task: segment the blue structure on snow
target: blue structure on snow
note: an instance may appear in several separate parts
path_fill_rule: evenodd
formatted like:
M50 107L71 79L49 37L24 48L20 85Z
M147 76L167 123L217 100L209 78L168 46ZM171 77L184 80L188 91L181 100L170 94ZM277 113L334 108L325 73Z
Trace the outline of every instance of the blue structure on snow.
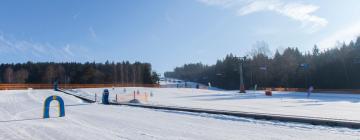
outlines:
M55 100L58 101L59 113L59 117L64 117L65 115L65 108L63 99L59 96L53 95L55 96L50 96L47 98L46 99L44 103L44 107L43 118L47 118L51 117L49 115L50 105L51 101Z
M109 93L108 89L104 89L102 96L102 103L105 104L109 104L108 97L109 99Z
M58 88L58 81L56 79L54 82L54 91L59 91Z

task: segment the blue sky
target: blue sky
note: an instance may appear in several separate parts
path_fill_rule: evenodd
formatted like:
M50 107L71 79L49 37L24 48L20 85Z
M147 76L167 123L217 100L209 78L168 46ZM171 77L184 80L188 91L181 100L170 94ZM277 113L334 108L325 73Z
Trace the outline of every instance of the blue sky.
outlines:
M310 51L315 44L324 49L335 46L337 41L343 41L348 42L360 34L360 0L319 0L315 1L309 0L109 0L105 1L95 0L82 1L78 0L1 0L0 5L0 63L8 63L32 61L36 62L41 61L74 61L81 62L90 61L103 62L107 60L112 61L121 61L125 60L147 62L153 64L153 69L161 73L172 69L185 63L196 62L202 62L206 64L212 64L227 54L245 55L249 53L256 41L266 41L273 52L277 49L281 50L286 47L297 47L304 51Z

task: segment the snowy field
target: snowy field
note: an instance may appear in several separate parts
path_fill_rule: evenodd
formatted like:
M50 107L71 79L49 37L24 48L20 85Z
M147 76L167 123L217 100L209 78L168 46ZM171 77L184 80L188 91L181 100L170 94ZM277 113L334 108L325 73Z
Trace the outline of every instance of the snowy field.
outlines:
M187 139L202 140L225 140L252 139L256 140L261 139L311 139L315 140L322 139L347 139L360 140L360 130L327 127L302 124L255 120L228 116L204 114L136 108L132 107L96 104L87 104L76 98L62 93L49 90L15 90L13 91L0 91L0 139L49 140L56 139L61 140L90 139L94 140L105 139L144 140L150 139L169 140ZM271 98L267 98L255 94L250 96L257 99L252 100L247 96L239 96L232 93L216 92L204 90L186 89L167 89L137 88L146 91L153 92L154 96L149 99L149 103L194 106L209 107L214 108L216 104L223 103L218 107L225 107L228 105L233 109L238 109L244 106L249 109L253 105L258 111L271 110L266 108L276 107L283 103L287 105L299 106L307 102L297 103L298 100L309 101L304 99L286 98L285 95L277 95ZM54 118L48 119L42 119L43 102L49 95L59 95L64 99L66 107L66 116L62 118L56 118L57 114L56 101L52 102L51 116ZM322 101L315 100L320 104L324 104L329 107L332 103L336 104L330 106L342 105L340 109L343 109L346 104L353 104L354 108L359 106L357 102L348 100ZM103 89L82 89L91 92L99 92ZM124 91L119 88L109 92L117 92ZM280 97L284 96L281 102L276 97ZM235 99L227 99L231 97L239 97ZM273 104L272 106L265 106L260 104L268 105ZM244 103L252 103L245 106ZM131 88L126 89L129 93ZM339 114L339 111L332 114ZM261 110L261 105L265 108ZM263 104L262 101L268 101Z
M192 107L199 108L212 109L249 112L277 114L316 117L352 120L360 121L360 95L354 94L313 93L308 100L305 93L299 92L273 92L273 96L265 96L263 91L249 91L245 94L241 94L236 91L219 91L199 89L181 88L126 88L126 92L131 93L134 91L140 91L140 93L153 93L153 97L148 98L148 102L142 102L145 104L166 105L173 106ZM114 88L116 89L109 88L113 98L115 93L119 95L124 94L123 88ZM101 94L103 89L82 89L80 90L90 93L96 93Z

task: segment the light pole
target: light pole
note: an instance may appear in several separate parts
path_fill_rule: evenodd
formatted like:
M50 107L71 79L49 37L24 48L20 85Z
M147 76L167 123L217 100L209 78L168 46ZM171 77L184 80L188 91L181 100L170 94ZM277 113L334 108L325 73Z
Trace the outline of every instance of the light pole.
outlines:
M239 58L240 62L239 73L240 71L240 92L238 93L246 93L244 84L243 69L243 64L246 59L246 57L236 57Z

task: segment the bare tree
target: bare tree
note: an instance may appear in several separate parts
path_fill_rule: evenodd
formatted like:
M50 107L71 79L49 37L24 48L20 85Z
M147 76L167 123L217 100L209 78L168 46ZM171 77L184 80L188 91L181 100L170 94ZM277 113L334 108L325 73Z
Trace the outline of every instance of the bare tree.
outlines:
M56 75L55 78L60 78L57 80L64 82L65 84L66 80L65 82L66 77L65 73L66 75L64 67L62 65L58 65L56 68L55 73L56 71Z
M123 85L124 81L124 64L120 64L120 74L121 82Z
M252 51L251 49L250 55L253 57L255 57L259 55L269 56L271 55L271 51L270 51L268 43L267 43L264 41L257 41L253 46Z
M56 76L56 71L53 65L49 65L46 69L45 74L43 78L43 80L47 82L47 83L51 83L55 80Z
M4 75L4 81L8 83L12 83L14 80L13 81L14 77L14 73L12 68L11 67L7 67L5 70Z
M21 69L15 72L15 82L18 83L25 83L28 78L29 74L27 70L25 69Z

